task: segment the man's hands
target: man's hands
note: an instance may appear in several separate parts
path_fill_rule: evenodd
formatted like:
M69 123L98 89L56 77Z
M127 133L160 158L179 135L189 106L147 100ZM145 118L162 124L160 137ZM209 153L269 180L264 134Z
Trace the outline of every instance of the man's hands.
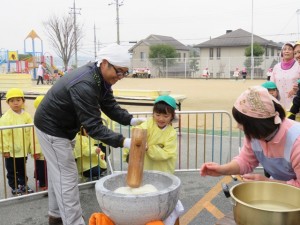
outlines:
M130 149L131 143L131 138L125 138L123 144L123 148L127 148Z
M147 118L141 117L137 118L132 118L130 122L130 124L131 126L135 126L139 125L147 120Z

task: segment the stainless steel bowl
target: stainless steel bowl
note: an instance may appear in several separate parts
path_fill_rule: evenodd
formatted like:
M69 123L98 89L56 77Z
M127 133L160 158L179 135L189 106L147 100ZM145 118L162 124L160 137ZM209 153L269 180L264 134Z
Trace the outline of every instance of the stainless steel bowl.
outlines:
M259 181L255 182L246 182L237 184L230 189L230 194L233 204L234 219L238 225L296 225L300 224L300 188L289 185L273 182L266 182Z

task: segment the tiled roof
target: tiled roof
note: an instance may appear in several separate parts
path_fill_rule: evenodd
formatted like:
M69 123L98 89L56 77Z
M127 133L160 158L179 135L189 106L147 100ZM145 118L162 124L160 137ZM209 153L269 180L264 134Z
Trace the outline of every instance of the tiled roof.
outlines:
M231 47L236 46L234 47L241 46L247 46L251 45L251 38L252 34L242 29L237 29L237 30L230 32L197 45L195 47L201 48L210 47ZM280 48L279 44L270 40L267 40L258 36L253 34L253 42L259 44L263 46L271 46L278 47Z
M146 38L140 41L132 47L129 49L129 53L130 52L136 47L142 43L143 43L149 46L159 44L167 44L172 46L177 50L184 50L189 51L190 48L186 46L177 40L172 37L159 35L155 35L151 34Z

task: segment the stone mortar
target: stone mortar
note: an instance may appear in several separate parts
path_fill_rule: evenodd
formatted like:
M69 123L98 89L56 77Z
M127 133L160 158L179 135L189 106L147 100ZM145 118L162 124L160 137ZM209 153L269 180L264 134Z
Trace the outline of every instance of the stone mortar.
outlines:
M95 186L97 199L103 213L110 217L116 225L144 225L148 222L158 220L163 220L168 217L175 207L179 197L179 193L181 182L179 178L171 174L157 171L144 171L142 185L151 184L157 188L158 192L138 195L129 195L114 193L115 189L126 186L126 178L127 172L114 173L114 174L104 177L97 181Z

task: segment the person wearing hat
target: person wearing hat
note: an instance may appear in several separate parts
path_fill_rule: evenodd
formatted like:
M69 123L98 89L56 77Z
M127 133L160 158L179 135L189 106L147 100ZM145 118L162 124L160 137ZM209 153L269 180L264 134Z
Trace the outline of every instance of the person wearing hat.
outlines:
M241 150L238 156L234 157L232 161L222 165L212 162L205 163L201 166L200 171L201 176L216 176L241 174L244 181L252 181L254 180L278 182L300 187L300 124L285 117L285 110L277 100L268 93L267 89L260 86L254 86L249 88L240 95L235 102L232 111L233 116L238 124L238 128L244 132L245 136ZM268 178L260 174L252 174L253 170L260 164L272 176Z
M277 87L275 83L271 81L266 81L268 82L264 82L261 86L267 89L269 93L270 94L279 101L280 99L279 93Z
M144 163L144 170L153 170L165 172L169 173L174 174L175 170L176 163L177 157L177 134L175 129L172 125L172 122L175 118L175 111L177 106L174 98L168 95L163 95L156 98L154 102L152 118L135 127L142 129L147 129L147 146L145 154ZM180 200L178 200L175 208L171 214L163 222L163 224L168 225L173 225L180 215L182 215L184 208ZM123 157L128 161L130 150L127 149L122 152L124 153Z
M12 195L20 195L34 192L27 184L26 167L26 163L28 154L31 153L32 145L32 127L26 127L22 129L18 128L14 129L7 129L3 130L2 134L3 134L2 140L3 140L2 146L0 146L1 152L5 160L5 164L7 172L7 178L9 186L10 186ZM24 94L22 90L18 88L12 88L7 91L6 96L6 102L10 108L4 113L0 119L0 126L8 126L30 124L32 123L32 118L29 113L24 110L24 105L25 101Z
M135 118L126 110L120 107L115 98L111 87L120 80L127 76L130 65L130 56L126 48L116 44L112 44L102 49L99 53L99 60L87 64L68 73L58 80L47 93L37 109L34 118L34 123L37 135L43 152L47 161L48 178L49 224L61 224L84 225L85 221L82 217L82 212L79 195L78 182L78 173L76 163L73 154L73 150L76 142L75 137L82 126L91 138L98 140L115 148L122 147L129 147L131 142L131 138L125 138L122 134L114 132L104 125L101 118L101 112L105 113L108 117L122 125L137 125L143 122L146 118Z
M176 161L177 157L177 135L176 131L172 126L172 122L175 117L176 102L174 98L168 95L163 95L156 98L154 102L153 111L152 117L143 123L135 127L147 130L147 147L145 155L144 164L144 170L156 170L173 174L175 170ZM128 161L130 150L126 149L123 152L123 157L124 161Z
M280 102L286 110L290 109L292 102L293 98L294 98L297 91L297 80L300 79L300 66L298 62L297 64L294 58L294 48L293 50L294 45L291 43L285 43L282 47L281 55L282 57L281 62L280 62L274 66L273 71L271 75L270 81L273 81L277 86L279 92L280 98Z

